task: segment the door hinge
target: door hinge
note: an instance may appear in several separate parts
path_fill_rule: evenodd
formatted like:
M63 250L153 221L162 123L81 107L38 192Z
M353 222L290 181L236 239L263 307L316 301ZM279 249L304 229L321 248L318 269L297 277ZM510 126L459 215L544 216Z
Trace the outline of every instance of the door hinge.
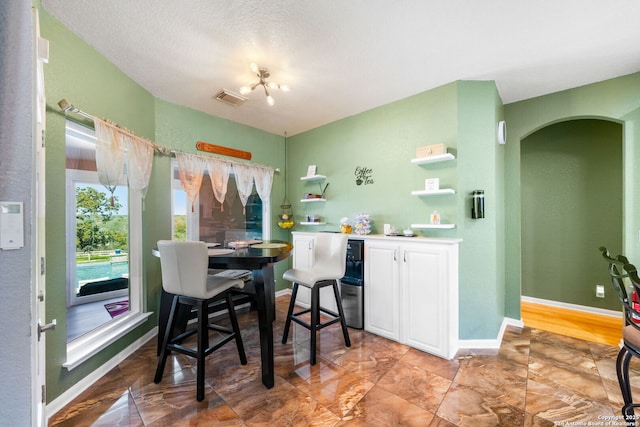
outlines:
M41 401L43 404L46 403L46 386L43 384L41 387Z
M45 274L46 270L46 266L45 257L41 257L40 264L40 274L43 275Z

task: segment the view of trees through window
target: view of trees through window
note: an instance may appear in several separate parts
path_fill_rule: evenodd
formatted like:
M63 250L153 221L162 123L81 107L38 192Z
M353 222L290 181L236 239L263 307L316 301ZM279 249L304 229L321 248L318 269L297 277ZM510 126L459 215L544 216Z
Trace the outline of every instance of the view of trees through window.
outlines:
M173 240L187 240L187 214L186 216L187 202L186 193L180 186L179 181L174 181L173 198Z
M112 197L108 194L90 186L76 185L76 252L85 254L86 260L90 262L92 251L107 251L128 248L128 215L117 215L122 206L119 202L117 196Z
M128 278L129 217L126 206L128 197L128 189L125 185L116 187L113 194L100 184L88 183L80 181L75 183L76 205L76 235L75 256L76 266L75 289L74 294L78 297L85 297L89 295L103 294L107 298L107 292L114 290L115 284L109 283L98 283L113 279ZM118 287L126 286L127 282L123 281Z

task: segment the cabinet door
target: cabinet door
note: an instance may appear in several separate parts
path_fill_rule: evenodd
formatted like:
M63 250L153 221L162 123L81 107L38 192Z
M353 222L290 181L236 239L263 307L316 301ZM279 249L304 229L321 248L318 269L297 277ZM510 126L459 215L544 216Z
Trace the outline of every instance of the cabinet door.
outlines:
M365 280L364 284L365 318L365 330L398 341L400 324L399 319L399 264L398 260L399 252L399 245L373 241L365 243Z
M312 234L297 233L293 233L293 268L302 269L309 269L313 267L314 263L313 253L314 237ZM301 306L306 307L310 307L310 290L303 286L299 286L296 301Z
M451 325L448 318L448 314L452 308L448 297L450 284L448 278L447 248L437 245L426 245L410 244L402 247L402 304L401 341L411 346L445 358L450 358L449 351L450 344L449 339Z

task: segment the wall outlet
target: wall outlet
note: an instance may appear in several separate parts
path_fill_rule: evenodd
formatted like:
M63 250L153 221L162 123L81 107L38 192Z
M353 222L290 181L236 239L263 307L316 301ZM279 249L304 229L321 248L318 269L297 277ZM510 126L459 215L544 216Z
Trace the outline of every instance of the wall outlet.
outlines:
M599 298L605 298L605 290L604 285L596 285L596 297Z

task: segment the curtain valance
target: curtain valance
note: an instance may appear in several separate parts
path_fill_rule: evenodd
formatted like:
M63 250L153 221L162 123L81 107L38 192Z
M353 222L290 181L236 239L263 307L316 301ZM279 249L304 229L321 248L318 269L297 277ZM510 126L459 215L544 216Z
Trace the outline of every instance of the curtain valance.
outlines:
M254 183L258 194L264 203L269 202L274 172L273 168L222 160L190 154L176 153L178 164L180 180L194 211L194 203L200 189L205 168L208 172L210 177L215 198L221 205L221 210L224 210L224 201L227 196L228 182L230 174L235 174L237 194L242 204L244 213L247 201L251 194ZM236 194L229 194L228 204L231 204L235 198Z
M136 136L104 120L94 118L96 134L96 165L99 182L105 186L113 195L116 186L122 182L123 178L127 177L130 188L139 193L141 197L145 197L149 183L153 161L153 155L155 144L142 138Z
M236 177L238 191L237 195L245 208L254 183L259 196L265 203L269 200L273 180L274 168L257 164L177 152L156 144L106 120L100 119L72 107L74 111L94 121L96 133L96 166L100 183L106 186L112 194L112 202L114 189L126 176L130 188L137 192L144 198L148 188L153 162L154 150L164 155L175 155L178 162L180 180L192 207L199 192L205 169L209 173L215 197L223 207L225 200L231 203L237 194L227 194L229 176L232 172ZM58 104L69 106L68 102L63 99Z

